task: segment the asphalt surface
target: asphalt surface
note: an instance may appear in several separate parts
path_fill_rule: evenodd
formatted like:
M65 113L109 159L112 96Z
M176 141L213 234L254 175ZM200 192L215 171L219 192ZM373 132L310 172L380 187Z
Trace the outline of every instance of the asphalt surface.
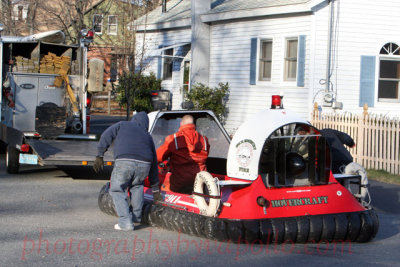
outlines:
M98 208L97 203L98 192L108 179L112 169L106 168L102 174L95 174L90 167L68 167L61 169L53 167L23 167L18 175L8 175L5 170L4 155L0 155L0 266L126 266L130 265L143 266L223 266L241 266L245 265L260 266L270 265L301 266L317 265L321 266L365 266L369 265L388 266L398 266L400 242L400 186L381 183L372 181L370 189L373 207L379 212L380 228L375 239L369 243L319 244L253 245L217 242L149 226L137 225L134 232L121 232L113 229L116 218L102 213ZM100 116L94 125L101 133L109 124L109 120L105 122ZM112 120L118 121L119 117Z
M0 266L81 266L110 265L117 266L132 265L145 266L222 265L247 265L260 266L268 264L309 266L314 265L332 266L371 265L394 266L398 264L400 243L400 187L372 181L371 191L374 207L379 212L380 228L376 238L370 243L323 244L267 245L269 246L222 243L152 227L138 225L134 232L121 232L112 230L117 218L102 213L98 208L97 201L98 192L107 179L104 174L100 176L92 172L90 168L67 168L63 171L56 168L36 168L23 167L20 174L10 175L5 172L4 163L4 155L0 155Z

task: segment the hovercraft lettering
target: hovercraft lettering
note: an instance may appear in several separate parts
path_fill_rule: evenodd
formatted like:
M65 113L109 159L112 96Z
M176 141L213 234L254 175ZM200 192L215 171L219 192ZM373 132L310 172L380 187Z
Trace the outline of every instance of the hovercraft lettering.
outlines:
M328 204L328 197L326 196L320 196L320 197L300 198L292 199L272 200L270 201L273 208L278 207L288 207L309 205L313 205Z

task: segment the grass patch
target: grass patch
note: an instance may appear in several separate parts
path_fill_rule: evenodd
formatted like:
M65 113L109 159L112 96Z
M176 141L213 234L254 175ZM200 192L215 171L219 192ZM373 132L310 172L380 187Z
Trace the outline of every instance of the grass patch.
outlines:
M386 171L382 170L368 169L367 171L367 175L368 179L370 179L382 182L394 184L400 184L400 176L398 175L391 174Z

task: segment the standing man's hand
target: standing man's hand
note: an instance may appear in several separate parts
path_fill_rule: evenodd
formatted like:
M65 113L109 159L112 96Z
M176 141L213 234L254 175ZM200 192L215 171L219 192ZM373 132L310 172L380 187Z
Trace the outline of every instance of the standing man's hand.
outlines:
M153 195L153 199L154 203L159 202L163 201L162 200L162 198L159 190L154 190L152 191Z
M93 168L96 173L103 169L104 163L103 158L104 157L96 156L96 158L94 162Z

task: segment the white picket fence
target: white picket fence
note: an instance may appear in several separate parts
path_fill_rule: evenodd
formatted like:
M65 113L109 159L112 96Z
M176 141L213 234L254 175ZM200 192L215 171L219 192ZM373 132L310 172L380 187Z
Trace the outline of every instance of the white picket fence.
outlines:
M355 161L363 166L367 169L371 169L384 170L392 174L400 175L400 122L399 118L389 118L381 115L371 114L368 113L368 107L364 105L364 113L358 114L331 112L319 112L316 104L310 122L319 129L330 128L342 131L350 135L354 140L356 144L355 148L349 149Z

